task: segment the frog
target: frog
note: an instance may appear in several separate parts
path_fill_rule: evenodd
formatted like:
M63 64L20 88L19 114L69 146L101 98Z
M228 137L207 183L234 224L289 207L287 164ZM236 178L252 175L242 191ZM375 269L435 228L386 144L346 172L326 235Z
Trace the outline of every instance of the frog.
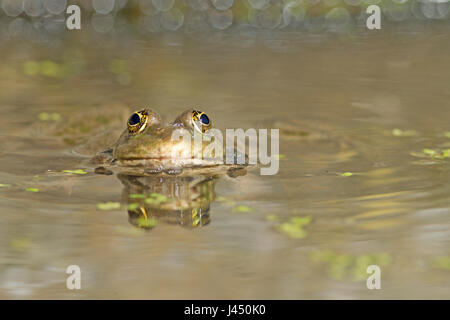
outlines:
M248 156L237 151L232 151L233 162L225 161L224 156L229 156L226 150L221 154L216 154L216 149L207 147L219 137L210 135L212 125L212 121L206 113L195 108L190 108L181 113L170 123L164 124L161 117L156 111L149 108L144 108L131 114L127 120L126 127L115 143L106 149L97 153L90 161L91 164L100 165L95 169L96 173L110 174L115 171L119 173L147 175L151 174L186 175L202 173L216 174L220 172L225 172L230 176L243 175L245 170L249 165ZM194 138L200 136L201 152L196 154ZM244 159L243 163L234 160L239 159Z
M204 112L192 107L179 114L172 122L164 124L160 115L149 107L131 113L126 122L126 127L114 143L90 159L91 164L101 165L95 169L95 173L110 174L117 173L117 177L123 185L122 202L126 203L130 223L136 227L149 230L154 229L155 221L178 225L188 228L197 228L210 225L210 203L214 201L215 195L214 188L216 181L225 174L233 178L244 175L249 164L248 157L244 155L245 162L241 164L226 164L222 159L227 153L216 155L213 149L207 150L207 146L217 137L201 140L202 152L200 157L193 157L195 135L202 137L208 136L212 128L211 118ZM174 134L183 138L173 139ZM238 156L238 151L233 155Z

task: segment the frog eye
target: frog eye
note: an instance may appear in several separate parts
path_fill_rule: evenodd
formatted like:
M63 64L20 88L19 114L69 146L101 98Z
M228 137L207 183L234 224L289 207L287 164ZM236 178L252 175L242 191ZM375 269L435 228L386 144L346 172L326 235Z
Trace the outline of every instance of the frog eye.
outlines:
M195 110L192 113L192 122L196 130L201 133L205 133L207 131L211 128L211 122L209 118L204 112Z
M148 112L145 110L141 110L143 111L134 112L130 117L127 123L128 130L130 134L136 134L142 132L147 127L149 118L148 116Z

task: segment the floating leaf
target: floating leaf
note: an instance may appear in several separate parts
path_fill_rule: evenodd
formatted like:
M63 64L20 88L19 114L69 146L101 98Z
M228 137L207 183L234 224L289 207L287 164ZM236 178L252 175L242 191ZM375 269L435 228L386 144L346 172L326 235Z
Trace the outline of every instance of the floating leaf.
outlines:
M445 149L441 151L441 154L443 158L449 158L450 156L450 149Z
M39 190L38 188L31 187L24 189L28 192L32 192L36 193L40 191Z
M44 76L55 78L61 78L65 76L65 71L62 65L59 64L55 62L49 60L45 60L40 63L40 74Z
M145 201L145 203L150 204L152 204L157 205L161 203L157 200L153 198L146 198Z
M40 121L60 121L61 119L61 115L58 113L53 113L41 112L38 117Z
M437 149L433 149L425 148L427 149L423 149L422 151L424 154L429 156L435 159L441 159L450 158L450 149L443 149L441 150Z
M150 196L151 198L155 198L161 201L167 201L168 198L164 195L157 193L151 193Z
M433 258L432 257L431 263L432 267L438 269L446 270L450 270L450 256L437 256Z
M353 173L351 172L344 172L346 173L342 173L341 176L346 177L347 177L353 176Z
M450 138L450 130L449 132L445 132L444 135L445 137Z
M277 227L279 231L280 231L288 235L289 237L298 239L302 239L306 237L306 231L301 227L295 225L288 222L286 222L281 224Z
M76 169L78 170L63 170L64 173L75 174L82 175L87 174L87 172L81 169Z
M137 209L138 207L139 209L140 204L138 203L132 203L127 206L127 210L133 211Z
M427 155L432 156L434 156L438 153L435 150L426 148L427 149L423 149L422 152Z
M164 195L157 193L152 193L151 192L150 197L146 198L145 201L148 204L153 204L158 205L165 202L169 201L170 199Z
M19 238L11 240L10 245L13 249L21 251L28 249L30 245L30 241L29 239L24 237L25 238Z
M0 188L5 188L12 187L12 185L10 184L4 184L0 183Z
M304 217L295 217L291 218L288 222L281 223L281 224L277 226L277 229L282 232L288 235L289 237L294 238L300 239L305 238L307 234L304 228L307 225L313 220L310 216L306 216Z
M286 155L284 154L275 154L273 157L278 160L281 160L286 158Z
M151 228L155 227L158 223L158 222L155 218L151 217L147 219L144 217L140 217L137 221L137 226L143 228Z
M120 209L121 205L119 202L106 202L104 203L98 203L97 205L97 209L102 210L115 210Z
M39 115L39 120L44 121L48 121L50 119L50 115L46 112L41 112Z
M129 194L129 198L134 199L145 199L146 197L146 195L144 194Z
M313 219L309 216L304 216L306 217L295 217L291 218L291 222L296 225L302 227L308 225L312 220Z
M403 130L398 128L394 128L392 131L392 135L398 137L405 137L416 136L417 134L418 133L414 130Z
M234 207L232 211L234 212L247 213L253 211L253 208L250 207L245 205L239 205L235 207Z
M367 267L370 265L388 266L391 262L393 257L387 253L380 253L368 254L366 253L354 256L344 253L337 253L327 250L325 251L314 251L310 253L309 257L312 262L324 264L326 265L326 272L329 277L334 279L341 280L347 275L351 276L355 281L362 281L367 279Z
M51 116L50 114L51 120L56 121L60 121L61 119L61 115L58 113L52 113Z

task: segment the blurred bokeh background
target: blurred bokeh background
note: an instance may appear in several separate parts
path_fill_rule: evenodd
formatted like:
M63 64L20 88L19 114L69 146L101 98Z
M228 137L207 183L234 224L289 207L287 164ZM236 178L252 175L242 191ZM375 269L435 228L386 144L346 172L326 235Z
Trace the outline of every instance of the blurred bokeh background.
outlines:
M365 27L367 17L366 8L373 3L381 8L383 16L383 28L390 23L403 22L403 25L413 22L429 23L443 21L448 21L449 1L445 0L277 0L244 0L240 1L228 0L91 0L77 1L57 0L2 0L0 13L1 21L1 35L3 40L13 37L23 36L35 42L55 41L54 38L61 38L68 33L65 27L66 7L71 4L78 4L82 10L82 29L86 32L94 32L121 37L155 37L158 33L178 31L193 36L202 35L211 40L210 36L212 32L223 31L230 33L237 33L261 29L274 30L313 32L329 31L343 33L356 32L355 27Z

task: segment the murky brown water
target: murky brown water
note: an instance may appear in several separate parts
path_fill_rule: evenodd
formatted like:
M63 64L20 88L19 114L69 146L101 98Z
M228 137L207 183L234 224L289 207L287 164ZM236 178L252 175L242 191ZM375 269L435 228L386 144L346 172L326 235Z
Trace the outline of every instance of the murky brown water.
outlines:
M100 47L96 41L71 40L49 48L24 42L3 46L0 83L0 298L249 298L253 299L354 298L449 298L450 185L449 181L450 115L450 34L447 27L339 38L320 35L247 36L206 43L170 33L150 41L103 41ZM74 145L111 128L115 138L125 125L119 119L136 107L151 106L169 120L187 107L199 105L209 114L218 128L280 128L280 172L274 176L260 176L257 169L237 178L221 178L200 197L210 209L204 222L194 228L175 215L157 219L158 225L147 231L130 222L126 207L129 191L117 176L96 175L84 162L84 155L97 148L95 142L81 152L73 152ZM366 289L366 267L372 263L382 267L381 290ZM67 265L80 265L82 272L82 290L66 290ZM56 135L58 128L93 122L101 114L116 120ZM97 203L123 202L121 209L98 210ZM181 182L159 181L158 189L180 183L179 189L194 193ZM300 228L291 221L294 216L307 221ZM60 171L82 169L88 174L67 174Z

